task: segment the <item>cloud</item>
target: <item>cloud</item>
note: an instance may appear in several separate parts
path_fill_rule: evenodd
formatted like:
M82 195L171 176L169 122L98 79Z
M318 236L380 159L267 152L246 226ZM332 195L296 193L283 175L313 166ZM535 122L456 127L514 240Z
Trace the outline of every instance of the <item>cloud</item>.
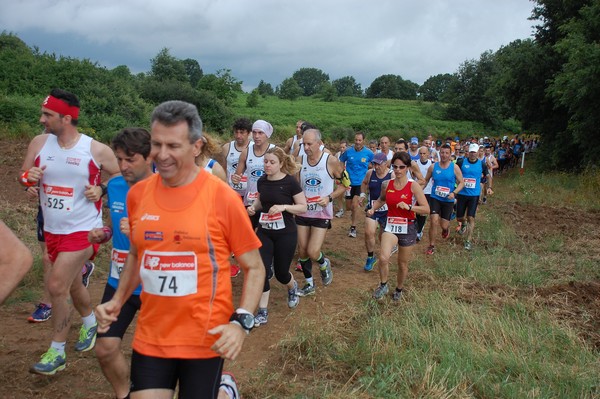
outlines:
M527 20L533 6L528 0L506 0L406 1L312 0L297 2L274 0L220 0L204 1L182 0L159 1L155 0L107 0L100 2L61 0L30 0L5 3L0 14L0 24L8 31L16 33L31 46L38 45L41 50L79 58L89 58L111 68L125 63L135 72L149 71L149 60L166 46L176 58L195 58L207 73L222 68L231 69L234 76L244 81L246 88L256 86L261 79L276 85L301 67L319 67L333 79L349 75L354 76L365 88L378 76L389 73L420 83L436 73L453 73L464 60L478 58L483 51L496 50L503 44L530 36L532 22Z

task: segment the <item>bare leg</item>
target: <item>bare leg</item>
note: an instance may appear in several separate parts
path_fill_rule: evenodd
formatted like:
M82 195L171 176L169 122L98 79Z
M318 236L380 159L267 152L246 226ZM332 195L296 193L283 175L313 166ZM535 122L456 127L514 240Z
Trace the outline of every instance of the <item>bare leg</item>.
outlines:
M2 279L0 279L0 305L4 302L31 268L33 263L33 258L29 250L12 232L1 220L0 223L0 243L2 241L3 249L0 253L0 275L2 275Z

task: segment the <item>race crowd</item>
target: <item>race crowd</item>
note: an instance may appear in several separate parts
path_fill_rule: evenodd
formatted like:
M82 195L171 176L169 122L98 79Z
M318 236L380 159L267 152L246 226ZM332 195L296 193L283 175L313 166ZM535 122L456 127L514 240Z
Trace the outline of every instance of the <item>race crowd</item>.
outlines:
M19 178L28 196L39 201L38 234L44 268L44 294L28 321L38 323L51 320L51 344L29 371L50 376L66 368L65 348L71 323L71 303L83 321L74 351L85 352L93 349L116 398L195 398L240 398L234 375L223 371L224 362L238 357L246 336L254 328L267 324L272 277L287 288L287 305L295 309L302 297L315 295L316 279L325 287L334 281L331 260L321 251L333 218L350 214L349 240L358 238L357 221L364 217L365 271L379 270L379 284L372 294L377 301L389 296L394 303L401 300L413 249L418 241L427 240L426 254L434 255L438 238L445 239L450 235L450 220L457 219L456 233L464 237L464 250L472 250L477 207L493 195L494 176L517 164L523 152L535 151L538 141L513 138L416 138L391 140L385 136L368 142L363 132L355 132L353 145L342 139L335 154L325 147L320 130L306 121L297 121L296 134L280 147L270 142L274 127L265 120L250 121L241 117L232 125L232 140L222 145L203 132L202 122L194 104L171 100L156 107L152 114L150 132L142 128L124 128L107 146L78 131L79 100L74 94L55 88L42 103L40 121L45 130L30 142ZM11 247L0 255L0 267L10 267L11 275L0 284L0 302L4 300L32 265L30 251L0 222L0 239ZM94 309L87 289L99 246L110 242L112 249L108 277L101 303ZM137 314L130 366L122 352L122 338ZM238 306L234 306L231 280L243 272L243 288ZM394 289L389 282L389 262L397 254L398 272ZM294 264L304 281L298 281L290 270ZM428 234L424 238L424 228L429 218ZM103 207L110 215L103 219Z

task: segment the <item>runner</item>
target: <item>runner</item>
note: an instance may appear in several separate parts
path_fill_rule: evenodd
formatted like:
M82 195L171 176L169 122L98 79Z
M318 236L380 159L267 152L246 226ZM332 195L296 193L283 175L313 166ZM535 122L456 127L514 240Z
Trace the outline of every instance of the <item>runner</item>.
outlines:
M302 126L305 122L301 120L298 120L296 124L295 133L295 135L288 139L285 144L284 148L284 152L287 154L292 154L292 152L295 147L296 142L302 139L303 129L302 131Z
M3 249L0 253L0 272L3 277L0 281L0 306L7 299L31 268L33 264L33 256L25 244L19 240L11 230L0 219L0 240L3 244Z
M390 145L390 139L386 136L382 136L379 141L380 145L380 152L386 155L387 163L389 167L392 158L394 154L394 151L391 150Z
M420 160L416 162L418 166L422 175L426 176L429 168L433 163L430 156L430 147L424 145L419 148L419 152ZM421 214L417 213L416 215L417 231L417 242L421 241L423 234L423 230L427 219L428 213ZM428 204L430 203L431 190L432 186L432 180L429 180L423 190L425 196Z
M393 302L398 302L402 296L405 282L408 272L408 267L412 252L412 247L416 242L416 236L415 213L429 213L429 206L421 187L412 180L408 179L406 174L411 163L410 155L405 152L399 152L394 155L392 162L395 178L382 183L380 197L374 202L372 207L367 213L370 217L383 206L387 206L387 220L381 243L381 252L379 258L380 283L373 293L373 297L378 300L382 299L389 291L388 281L389 273L389 262L393 247L398 244L398 265L397 286L392 296Z
M36 136L29 145L23 165L21 181L26 186L40 185L40 201L42 205L44 220L44 232L49 258L52 263L51 271L47 282L52 304L52 341L49 349L42 356L40 361L31 367L31 373L52 375L66 367L65 346L71 323L69 297L84 320L74 350L81 352L91 350L95 344L97 326L88 291L79 278L82 264L89 259L93 259L98 249L98 245L89 243L87 239L89 230L102 225L100 174L103 169L111 178L119 172L116 158L110 148L77 131L79 101L74 94L54 88L42 104L40 121L50 134Z
M253 123L252 129L253 143L243 150L240 156L236 170L230 179L235 185L240 183L245 172L248 177L247 189L244 198L244 204L247 208L252 205L258 196L257 185L257 181L264 173L264 163L263 159L264 155L267 151L275 146L274 144L269 144L269 139L273 133L273 128L270 123L263 120L258 120ZM252 225L256 229L258 222L258 217L251 217Z
M334 179L342 179L343 173L343 165L333 156L320 150L321 132L316 129L309 129L304 134L304 147L307 155L301 159L301 169L299 175L300 182L307 200L307 212L296 216L296 220L298 231L298 245L300 261L306 282L303 288L297 293L301 296L314 295L315 291L312 273L312 259L318 263L322 282L324 286L331 284L333 276L330 261L323 254L321 250L327 231L331 226L331 221L333 214L333 199L343 195L346 186L342 185L335 188Z
M335 213L335 217L339 218L343 217L345 209L345 201L343 197L339 197L335 199L334 204L334 208L338 209L337 213ZM338 160L340 159L341 154L343 154L347 149L347 142L345 139L341 139L339 147L339 150L335 155ZM336 180L336 187L340 184L342 184L340 182Z
M408 153L413 161L417 161L420 159L419 150L419 141L417 137L412 137L411 139Z
M481 177L490 175L485 160L478 159L478 154L479 146L476 144L470 144L469 149L468 158L457 161L457 166L460 167L464 182L464 187L459 193L457 197L457 219L461 224L461 228L458 233L463 236L466 231L467 236L464 242L464 249L471 250L472 246L471 242L475 224L475 217L478 203L482 189ZM492 191L490 186L487 190L489 195ZM467 217L465 222L465 212Z
M367 172L369 165L373 158L374 153L364 146L365 137L363 132L355 132L355 145L347 149L340 157L340 161L344 163L349 175L351 184L349 194L346 195L346 209L351 209L352 213L351 218L351 225L348 236L356 239L357 233L356 226L356 222L358 215L358 210L359 206L358 201L362 182Z
M144 282L141 296L142 304L134 337L131 365L131 386L132 398L172 398L177 385L179 399L203 397L216 399L224 359L235 359L239 355L246 334L254 325L253 313L258 303L264 278L264 270L258 250L260 242L254 233L236 193L220 180L198 167L194 161L201 149L202 124L195 106L181 101L168 101L156 107L152 114L151 151L158 173L134 185L126 196L131 236L130 250L120 277L120 282L112 299L96 308L100 332L105 333L117 318L124 304L139 283ZM239 308L234 312L228 256L233 252L244 271L244 284Z
M220 179L227 183L228 181L227 175L225 170L213 157L221 151L221 148L217 142L208 134L204 133L201 138L202 144L201 151L196 160L196 164L208 172L216 176Z
M430 179L433 179L430 201L430 210L431 218L429 232L429 245L426 252L429 256L435 253L435 237L438 224L442 230L442 238L446 239L449 235L449 223L453 210L456 194L461 191L464 186L462 174L459 167L450 161L451 151L450 145L446 144L440 148L440 162L434 164L429 167L425 180L428 183Z
M493 178L494 172L498 167L498 163L496 159L493 154L493 148L490 146L486 146L484 149L484 157L489 173L484 186L481 191L480 200L482 204L487 204L487 195L488 191L494 192L491 189L493 185Z
M282 284L286 285L288 290L288 308L294 308L299 304L298 285L289 269L297 246L297 229L293 215L304 213L307 209L305 196L298 182L294 176L298 170L298 166L290 155L286 155L281 148L275 147L267 151L264 157L265 173L258 181L257 186L259 195L254 204L247 208L248 214L253 217L261 209L257 234L262 244L260 251L263 263L267 266L262 296L259 305L259 309L255 319L255 326L265 325L268 320L268 307L270 292L270 285L269 280L274 273L277 280Z
M152 160L149 156L151 148L150 141L150 134L143 128L127 128L118 133L112 140L112 147L117 158L121 174L109 180L107 186L107 206L110 211L110 226L92 229L88 235L88 240L92 243L101 244L112 240L113 245L108 280L105 287L101 303L109 302L118 287L121 272L129 251L129 223L127 217L126 197L130 187L152 175ZM112 324L107 332L98 334L95 351L103 373L115 392L116 398L128 398L130 389L128 370L128 364L121 350L121 344L124 335L141 306L140 298L141 286L138 286L126 301L116 321Z
M392 175L387 164L387 156L383 153L377 153L372 160L373 168L368 171L362 183L359 203L360 207L364 207L364 201L367 191L369 196L367 211L371 209L374 202L379 198L383 182L390 180ZM379 237L380 243L382 234L387 218L387 206L384 205L371 215L367 213L365 221L365 244L367 251L367 258L364 267L364 271L371 271L376 263L374 252L376 241L375 236L379 225Z

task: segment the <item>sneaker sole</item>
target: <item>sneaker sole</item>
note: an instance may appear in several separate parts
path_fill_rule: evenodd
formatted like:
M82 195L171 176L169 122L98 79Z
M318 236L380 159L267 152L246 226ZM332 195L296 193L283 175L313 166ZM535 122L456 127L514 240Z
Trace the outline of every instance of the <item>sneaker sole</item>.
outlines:
M315 291L311 291L311 292L307 294L301 293L303 294L299 293L298 292L298 296L301 297L313 296L317 293Z
M79 349L75 348L74 350L77 352L81 352L79 353L86 352L92 350L95 346L96 341L97 337L97 335L96 333L92 341L91 345L83 349Z
M33 317L29 316L27 320L30 323L40 323L45 322L49 320L51 316L46 319L34 319Z
M66 367L66 365L62 365L53 370L48 372L44 372L39 370L34 369L33 367L29 369L29 372L33 374L44 375L48 376L53 375L60 371L63 371Z

